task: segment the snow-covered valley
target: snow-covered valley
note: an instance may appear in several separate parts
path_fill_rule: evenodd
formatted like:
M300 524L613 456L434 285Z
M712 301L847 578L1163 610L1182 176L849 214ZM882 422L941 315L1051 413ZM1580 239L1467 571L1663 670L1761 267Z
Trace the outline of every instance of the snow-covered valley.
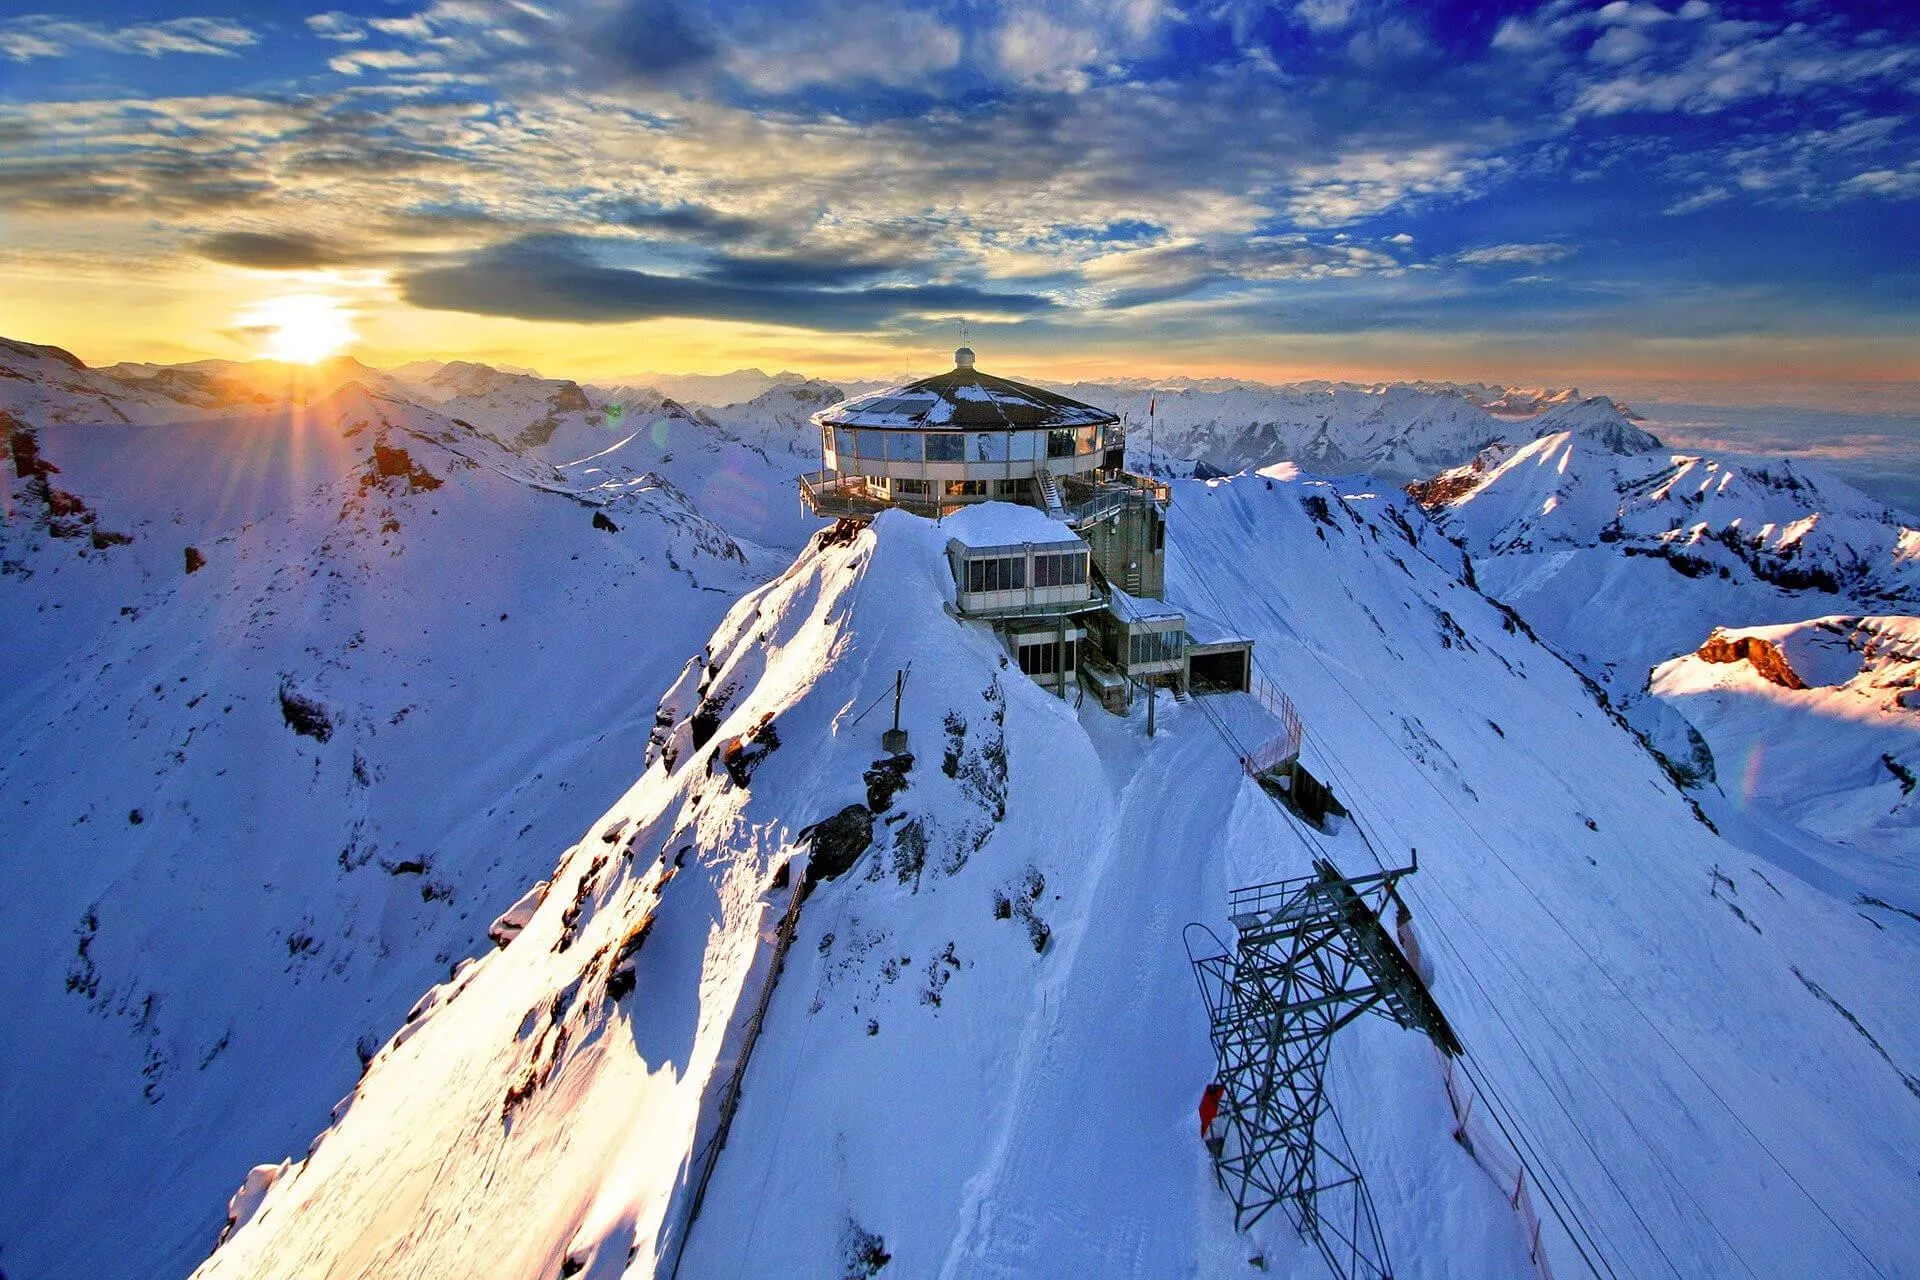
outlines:
M1229 889L1306 871L1323 854L1353 872L1419 859L1404 887L1434 986L1535 1179L1552 1275L1920 1275L1914 539L1879 507L1821 479L1661 454L1611 401L1483 388L1078 390L1154 402L1154 450L1166 471L1297 460L1382 482L1303 475L1293 464L1173 489L1168 597L1254 639L1261 671L1298 705L1306 758L1357 821L1325 838L1284 813L1241 771L1237 748L1275 728L1244 694L1162 700L1120 717L1046 693L1013 668L991 633L950 614L954 586L940 526L893 511L866 529L825 529L796 508L794 474L818 464L808 413L839 397L799 380L720 408L477 367L339 370L299 393L233 391L232 375L85 370L10 344L0 1003L7 1020L0 1267L13 1280L89 1275L817 1276L1324 1275L1323 1264L1279 1215L1235 1231L1192 1120L1214 1066L1182 928L1223 929ZM1426 1040L1376 1018L1341 1034L1329 1085L1401 1276L1531 1276L1526 1232L1503 1184L1457 1140L1441 1061ZM884 700L906 669L910 767L879 747ZM1462 464L1433 520L1388 483ZM1690 726L1719 763L1719 786L1670 768ZM288 1162L238 1203L248 1221L208 1257L250 1167Z
M1515 608L1545 639L1608 689L1637 727L1690 779L1702 803L1725 825L1744 829L1838 893L1920 909L1920 810L1910 801L1920 745L1911 639L1920 607L1920 529L1816 466L1785 459L1710 458L1661 450L1619 455L1564 434L1511 451L1496 450L1417 488L1443 531L1469 553L1480 588Z

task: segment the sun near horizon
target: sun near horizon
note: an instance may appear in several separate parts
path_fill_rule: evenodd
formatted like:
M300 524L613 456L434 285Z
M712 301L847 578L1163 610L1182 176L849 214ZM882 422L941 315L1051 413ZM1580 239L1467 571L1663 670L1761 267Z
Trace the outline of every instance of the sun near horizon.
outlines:
M357 339L351 311L336 298L325 294L305 293L276 296L263 301L241 314L239 321L244 330L265 342L258 353L260 358L294 364L313 365L347 352Z

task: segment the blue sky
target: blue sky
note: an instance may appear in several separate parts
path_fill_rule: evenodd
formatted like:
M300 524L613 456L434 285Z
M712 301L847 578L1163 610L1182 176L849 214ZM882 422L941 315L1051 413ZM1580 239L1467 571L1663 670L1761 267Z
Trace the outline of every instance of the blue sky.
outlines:
M100 2L60 17L14 0L0 21L0 330L97 354L234 354L248 339L236 311L277 289L323 290L352 311L369 354L457 354L649 368L792 364L856 372L949 346L960 325L1025 367L1553 380L1919 380L1920 22L1906 7L1571 0L1430 6L1351 0L1170 2L678 4L677 0L439 0L343 5Z

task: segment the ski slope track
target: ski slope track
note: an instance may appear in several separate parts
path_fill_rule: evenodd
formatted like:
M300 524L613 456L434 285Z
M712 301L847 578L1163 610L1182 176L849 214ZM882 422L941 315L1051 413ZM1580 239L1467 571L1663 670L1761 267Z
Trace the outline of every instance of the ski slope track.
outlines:
M863 532L818 538L781 578L740 600L660 703L651 761L625 796L568 846L511 940L424 996L306 1156L293 1162L197 1275L1140 1276L1324 1273L1279 1214L1240 1235L1193 1132L1193 1104L1213 1065L1180 928L1195 919L1221 930L1230 887L1306 871L1314 851L1369 870L1359 830L1311 837L1246 779L1202 704L1162 701L1155 738L1143 723L1053 698L1017 674L988 634L955 620L940 528L889 512ZM1920 1115L1911 984L1920 931L1882 926L1712 830L1581 676L1419 546L1410 503L1275 472L1174 487L1169 596L1245 630L1307 718L1307 764L1331 781L1390 860L1421 851L1408 894L1445 1009L1587 1238L1616 1275L1896 1275L1916 1272ZM1434 1050L1422 1038L1372 1018L1341 1034L1330 1085L1402 1276L1524 1276L1532 1271L1507 1196L1456 1142ZM704 1172L797 886L825 871L803 903L710 1178ZM881 710L860 719L911 666L904 716L915 758L898 790L877 769ZM1265 712L1242 694L1206 702L1239 736L1259 733ZM1554 1226L1547 1242L1556 1275L1582 1275L1581 1257Z

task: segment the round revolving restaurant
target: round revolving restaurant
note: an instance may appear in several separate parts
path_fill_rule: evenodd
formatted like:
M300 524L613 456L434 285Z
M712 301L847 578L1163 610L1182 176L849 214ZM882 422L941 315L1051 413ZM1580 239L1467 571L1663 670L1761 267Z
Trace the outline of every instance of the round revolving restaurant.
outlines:
M802 489L809 506L821 514L856 514L892 505L937 510L988 500L1013 501L1050 510L1060 507L1060 481L1090 479L1096 472L1121 470L1125 442L1118 418L1110 412L1034 386L979 372L972 349L961 347L951 371L888 390L849 399L812 415L821 430L825 469L803 478Z

